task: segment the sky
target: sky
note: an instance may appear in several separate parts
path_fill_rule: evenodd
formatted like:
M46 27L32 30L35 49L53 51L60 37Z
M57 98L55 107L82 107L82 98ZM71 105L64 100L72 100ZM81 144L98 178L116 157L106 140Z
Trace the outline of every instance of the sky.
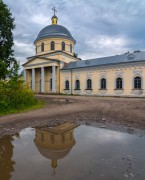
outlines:
M65 26L69 30L76 41L75 51L81 59L88 59L107 56L117 55L138 50L145 51L145 0L3 0L4 3L8 5L12 14L15 19L15 23L16 27L14 31L14 46L15 56L18 61L22 64L27 61L26 59L27 57L35 55L35 48L33 43L41 29L42 29L46 26L51 24L51 18L53 14L52 8L55 6L57 10L58 24Z

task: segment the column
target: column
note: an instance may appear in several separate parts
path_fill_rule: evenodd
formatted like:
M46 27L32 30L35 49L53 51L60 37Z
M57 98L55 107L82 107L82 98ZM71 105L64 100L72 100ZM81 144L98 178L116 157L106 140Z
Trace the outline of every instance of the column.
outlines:
M24 68L24 74L23 75L25 84L27 82L26 75L26 70Z
M44 67L41 67L41 92L44 93L44 89L46 88L44 88L45 76Z
M52 92L54 92L55 94L56 90L56 81L55 83L56 79L56 74L55 69L55 65L53 65L52 68Z
M35 69L33 67L32 72L32 89L35 93Z

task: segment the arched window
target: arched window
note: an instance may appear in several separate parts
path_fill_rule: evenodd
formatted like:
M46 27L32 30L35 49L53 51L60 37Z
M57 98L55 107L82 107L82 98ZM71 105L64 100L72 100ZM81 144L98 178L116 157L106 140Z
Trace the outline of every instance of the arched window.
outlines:
M121 79L120 77L116 79L116 89L122 89L122 77Z
M76 80L75 85L75 89L79 90L80 88L80 81L78 80Z
M65 42L62 42L62 51L65 51Z
M50 80L50 90L52 90L52 77Z
M141 82L141 77L138 76L134 78L134 89L141 89L141 85L142 87Z
M53 40L51 43L51 50L55 50L55 44Z
M68 90L69 90L69 81L67 79L65 82L65 89Z
M106 89L106 80L107 79L103 78L101 80L101 89Z
M70 44L70 51L72 54L72 44Z
M44 43L42 43L41 46L41 52L45 51L44 50Z
M92 89L92 83L91 79L88 79L87 82L87 89Z

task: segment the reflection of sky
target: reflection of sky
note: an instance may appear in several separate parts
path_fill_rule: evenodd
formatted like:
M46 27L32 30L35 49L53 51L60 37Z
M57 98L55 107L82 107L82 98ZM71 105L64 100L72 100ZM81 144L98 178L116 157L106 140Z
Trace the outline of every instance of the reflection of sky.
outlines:
M43 157L38 151L33 141L35 136L35 130L27 129L22 131L20 135L20 139L15 139L14 143L14 154L13 158L16 162L15 169L15 173L12 179L14 180L19 179L23 180L24 179L37 179L44 180L48 179L69 180L82 180L86 179L87 180L91 178L94 179L99 178L102 172L106 178L115 178L119 177L122 179L123 172L127 166L122 159L127 157L129 154L132 158L132 159L136 173L140 171L140 175L136 176L136 179L142 180L144 176L143 172L145 161L144 151L145 147L145 137L139 137L135 135L132 135L125 133L103 129L96 128L87 126L80 126L74 130L74 136L76 141L76 145L72 148L70 152L64 159L58 160L58 166L56 169L56 174L53 178L52 175L53 171L51 167L51 161Z

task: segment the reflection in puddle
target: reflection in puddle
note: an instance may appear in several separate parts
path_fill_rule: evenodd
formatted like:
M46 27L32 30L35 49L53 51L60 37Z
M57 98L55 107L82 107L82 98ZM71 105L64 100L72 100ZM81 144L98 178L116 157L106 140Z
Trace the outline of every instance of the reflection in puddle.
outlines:
M35 139L34 141L37 148L41 155L45 157L46 158L51 160L51 166L54 170L53 174L57 173L54 171L58 164L57 163L58 160L63 158L68 155L72 148L75 144L74 134L73 133L73 129L77 127L78 126L72 123L67 123L53 127L50 127L36 128L36 132Z
M140 137L136 135L92 127L82 125L78 127L73 123L65 123L65 124L52 127L27 128L22 131L16 136L6 136L0 139L0 180L30 180L34 179L39 180L47 180L45 179L54 180L94 180L98 179L105 180L111 180L116 179L120 180L127 179L144 180L145 174L145 157L144 153L145 147L145 136Z
M11 136L5 136L7 137L0 138L0 179L3 180L9 180L11 178L12 174L12 173L14 170L14 166L15 162L12 160L13 152L13 147L12 143L13 139Z

